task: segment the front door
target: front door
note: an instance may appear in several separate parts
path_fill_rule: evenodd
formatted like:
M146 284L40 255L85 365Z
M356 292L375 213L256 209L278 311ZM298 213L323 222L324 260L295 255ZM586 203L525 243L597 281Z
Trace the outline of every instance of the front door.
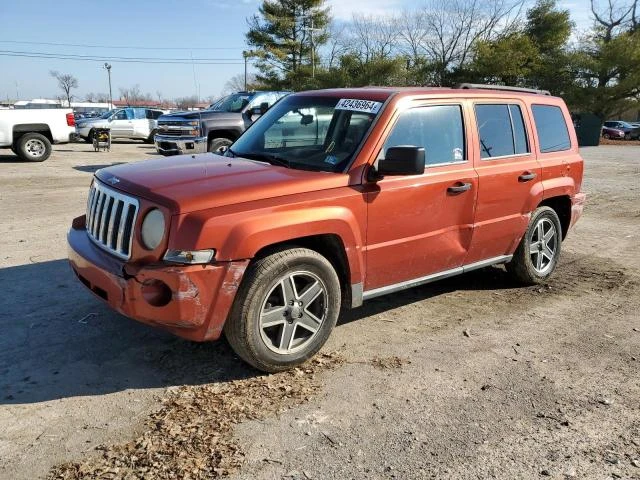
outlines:
M513 253L528 225L530 213L542 199L543 191L541 180L541 168L531 147L529 122L527 118L525 105L516 100L491 103L475 103L474 108L477 127L474 131L474 159L479 178L479 187L474 230L472 245L465 263L468 264Z
M366 194L368 207L365 292L460 267L467 254L472 235L475 201L478 188L477 175L467 155L468 147L464 129L465 117L462 105L455 103L422 103L409 106L400 113L377 158L383 158L387 148L394 146L411 145L426 148L426 172L419 176L389 176L377 182L377 188Z
M133 113L132 109L128 108L127 109L123 109L115 113L111 120L109 127L111 130L112 137L129 138L133 133Z

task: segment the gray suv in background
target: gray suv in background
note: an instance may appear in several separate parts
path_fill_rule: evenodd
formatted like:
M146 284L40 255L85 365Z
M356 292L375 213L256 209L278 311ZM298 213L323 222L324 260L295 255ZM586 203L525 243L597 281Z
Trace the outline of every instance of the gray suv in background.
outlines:
M162 115L158 120L158 129L155 138L155 143L158 153L165 155L173 155L187 153L203 153L209 151L216 151L221 147L231 145L244 131L249 126L269 108L281 98L289 94L289 92L273 91L260 91L256 92L237 92L222 98L210 105L205 111L179 112Z

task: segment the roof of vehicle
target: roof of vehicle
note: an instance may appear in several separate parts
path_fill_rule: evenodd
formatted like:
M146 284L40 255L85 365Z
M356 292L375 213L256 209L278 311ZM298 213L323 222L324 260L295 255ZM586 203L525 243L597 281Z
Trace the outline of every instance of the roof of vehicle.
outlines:
M320 90L300 92L296 95L310 95L339 96L345 98L363 99L377 101L384 101L394 94L399 94L405 96L430 95L445 96L460 96L464 97L473 96L483 96L510 97L524 95L545 98L555 98L550 96L548 92L512 87L466 84L461 84L466 86L458 88L427 86L421 87L389 87L371 86L356 88L341 88Z

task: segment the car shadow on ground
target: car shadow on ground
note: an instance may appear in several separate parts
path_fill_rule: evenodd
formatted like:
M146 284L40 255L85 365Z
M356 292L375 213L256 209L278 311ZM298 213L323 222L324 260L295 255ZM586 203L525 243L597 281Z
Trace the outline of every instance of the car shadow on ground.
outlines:
M108 164L86 165L78 165L71 167L75 170L83 172L94 173L98 170L104 168L119 165L125 164L127 162L115 162Z
M157 329L136 322L114 312L85 289L73 274L66 260L56 260L0 269L0 288L2 308L0 314L0 404L25 404L77 396L102 395L128 389L153 388L180 385L194 385L252 377L261 374L244 364L233 352L225 341L202 343L189 342ZM495 267L370 300L361 308L344 313L339 324L344 324L456 290L476 290L517 288L500 268Z
M0 150L0 163L25 163L23 164L33 163L21 159L21 158L14 154L9 150L4 151Z
M345 324L401 307L456 291L464 291L522 289L522 285L517 284L507 273L501 265L477 270L464 274L379 297L368 300L359 308L344 312L339 320L338 325Z
M0 269L0 331L0 404L26 404L77 396L103 395L128 389L152 388L179 385L194 385L252 377L261 374L238 359L225 341L197 343L180 339L158 329L139 324L112 311L84 288L73 274L66 260L57 260Z

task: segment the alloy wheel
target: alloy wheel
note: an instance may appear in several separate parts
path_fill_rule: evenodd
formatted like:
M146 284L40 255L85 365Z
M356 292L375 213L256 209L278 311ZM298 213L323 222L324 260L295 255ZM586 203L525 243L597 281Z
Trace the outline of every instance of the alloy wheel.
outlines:
M307 271L297 271L283 275L269 291L264 300L260 312L260 331L263 342L271 351L281 354L290 354L305 348L316 336L328 314L327 288L323 281L315 274Z
M543 217L537 223L530 233L529 244L529 251L532 264L536 272L540 275L546 274L548 270L552 268L558 248L559 237L555 224L548 218Z

